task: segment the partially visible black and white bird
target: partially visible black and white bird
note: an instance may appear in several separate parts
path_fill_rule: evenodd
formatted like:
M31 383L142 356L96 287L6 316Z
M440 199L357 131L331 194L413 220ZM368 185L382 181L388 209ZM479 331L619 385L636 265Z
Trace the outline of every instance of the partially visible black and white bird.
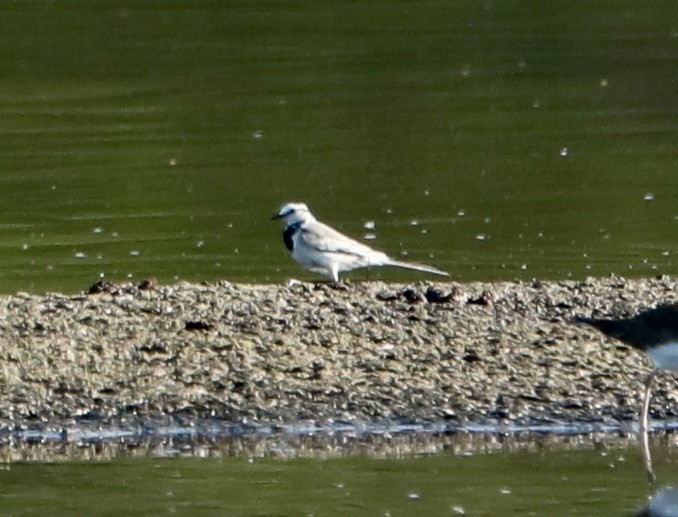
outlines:
M340 274L361 268L391 266L444 276L450 276L445 272L429 266L395 260L384 253L376 250L345 235L317 220L310 211L306 204L292 202L282 206L272 219L281 219L284 223L283 240L292 257L307 270L325 276L338 285Z
M648 430L648 417L651 386L657 370L665 370L678 371L678 304L664 304L643 312L631 318L613 319L602 319L577 317L575 321L588 324L596 328L608 336L615 338L645 353L652 363L654 367L646 382L641 421L641 430Z

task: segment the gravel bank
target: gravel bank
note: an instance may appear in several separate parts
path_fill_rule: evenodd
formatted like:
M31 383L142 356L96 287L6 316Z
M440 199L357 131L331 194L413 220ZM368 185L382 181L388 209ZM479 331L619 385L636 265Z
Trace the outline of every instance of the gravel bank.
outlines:
M75 420L106 423L137 422L169 415L185 420L209 418L248 423L388 421L443 421L463 423L617 422L637 419L642 384L651 367L643 356L589 328L568 323L573 315L627 315L676 297L678 282L671 278L628 280L617 277L582 281L482 283L353 284L346 292L320 285L295 283L288 286L220 283L211 285L99 285L83 295L16 295L0 297L1 348L0 353L0 430L56 425ZM650 412L655 419L675 415L678 410L670 374L658 377Z

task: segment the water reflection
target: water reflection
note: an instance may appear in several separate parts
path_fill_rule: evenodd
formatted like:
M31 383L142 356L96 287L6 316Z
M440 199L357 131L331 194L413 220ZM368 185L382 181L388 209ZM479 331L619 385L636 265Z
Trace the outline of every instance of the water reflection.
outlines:
M190 426L169 422L152 425L148 423L133 427L80 426L64 428L60 430L29 430L0 435L0 463L103 459L122 457L219 457L230 456L304 458L332 458L356 455L384 458L441 454L463 456L481 453L538 452L553 450L598 450L604 443L604 448L627 449L635 446L633 435L623 432L611 432L607 429L595 431L582 429L558 433L548 428L502 432L488 427L462 430L432 425L382 425L362 426L340 425L325 427L301 423L295 426L249 426L219 422L193 422Z
M652 483L656 482L656 476L653 469L651 453L649 446L649 433L646 425L645 427L641 427L640 434L640 439L641 447L643 458L644 465L647 477L649 482Z
M635 517L678 517L678 487L665 486L658 489L644 508L635 513Z

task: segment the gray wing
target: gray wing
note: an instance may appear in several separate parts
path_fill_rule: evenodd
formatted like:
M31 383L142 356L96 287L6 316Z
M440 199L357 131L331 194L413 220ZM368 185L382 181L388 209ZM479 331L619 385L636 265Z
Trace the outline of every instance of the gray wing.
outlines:
M374 250L368 246L357 241L320 222L315 222L301 228L302 236L305 244L314 249L321 252L332 252L349 254L364 257L374 255L382 255L382 252Z

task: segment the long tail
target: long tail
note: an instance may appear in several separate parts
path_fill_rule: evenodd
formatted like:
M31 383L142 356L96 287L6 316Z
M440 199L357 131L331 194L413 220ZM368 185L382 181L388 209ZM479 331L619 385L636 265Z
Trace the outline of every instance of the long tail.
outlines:
M391 266L396 267L428 273L434 274L436 275L450 277L449 273L443 271L430 266L420 264L404 262L389 259L382 264L385 266Z

